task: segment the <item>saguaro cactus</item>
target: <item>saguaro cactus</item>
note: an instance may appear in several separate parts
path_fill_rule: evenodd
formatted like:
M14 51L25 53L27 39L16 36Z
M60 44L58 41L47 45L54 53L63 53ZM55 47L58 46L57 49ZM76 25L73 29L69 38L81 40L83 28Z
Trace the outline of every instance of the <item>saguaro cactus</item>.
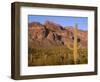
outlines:
M78 33L77 28L78 30L78 25L76 24L75 23L74 32L73 31L74 35L73 33L74 37L73 48L69 46L71 45L67 45L69 49L73 50L73 52L74 64L77 64L78 52L77 53L78 47L78 40L77 35Z
M77 61L77 54L78 56L77 49L78 44L77 41L78 43L77 38L78 40L77 35L77 31L78 25L76 24L74 28L74 45L73 43L74 47L73 53L74 57L74 62L76 65Z

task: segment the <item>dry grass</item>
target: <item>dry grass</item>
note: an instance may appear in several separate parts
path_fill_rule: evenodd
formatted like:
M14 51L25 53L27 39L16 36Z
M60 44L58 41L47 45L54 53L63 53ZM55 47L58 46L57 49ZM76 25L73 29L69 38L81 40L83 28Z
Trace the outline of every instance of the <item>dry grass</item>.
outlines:
M74 64L73 55L73 51L69 49L65 46L51 46L53 47L45 48L39 48L41 47L37 48L39 47L33 48L29 48L28 51L28 66L40 66L55 65L63 65ZM78 51L78 55L77 64L86 64L87 62L87 49L79 49Z

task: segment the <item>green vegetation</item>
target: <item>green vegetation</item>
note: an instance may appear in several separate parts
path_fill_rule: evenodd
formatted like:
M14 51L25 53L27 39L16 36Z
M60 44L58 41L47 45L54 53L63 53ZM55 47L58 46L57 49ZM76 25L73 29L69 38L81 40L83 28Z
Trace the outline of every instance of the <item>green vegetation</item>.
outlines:
M66 46L53 46L46 48L42 48L38 47L30 48L28 50L28 66L40 66L55 65L63 65L74 64L73 50L70 49ZM77 60L77 64L86 64L87 62L87 49L78 49L78 55L77 53L78 57Z

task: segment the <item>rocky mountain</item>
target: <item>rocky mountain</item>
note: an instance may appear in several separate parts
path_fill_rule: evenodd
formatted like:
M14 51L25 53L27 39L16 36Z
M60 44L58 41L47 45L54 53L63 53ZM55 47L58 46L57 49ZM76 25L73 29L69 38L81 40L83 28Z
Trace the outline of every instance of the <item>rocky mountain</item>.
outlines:
M42 24L38 22L33 22L28 24L28 41L29 47L37 47L35 46L43 47L58 46L63 45L67 46L68 45L73 46L73 42L74 38L73 32L74 30L72 26L67 27L65 28L62 26L58 24L54 23L50 21L47 21L43 24ZM87 37L88 33L87 31L79 30L78 28L78 45L82 48L86 48L87 46Z

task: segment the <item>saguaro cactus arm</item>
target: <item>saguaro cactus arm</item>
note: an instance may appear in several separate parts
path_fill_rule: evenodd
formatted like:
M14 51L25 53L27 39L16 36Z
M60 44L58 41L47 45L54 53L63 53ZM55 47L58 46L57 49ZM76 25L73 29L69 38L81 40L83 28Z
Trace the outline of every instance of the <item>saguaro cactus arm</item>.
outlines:
M74 50L73 49L69 44L67 41L67 46L70 50Z

